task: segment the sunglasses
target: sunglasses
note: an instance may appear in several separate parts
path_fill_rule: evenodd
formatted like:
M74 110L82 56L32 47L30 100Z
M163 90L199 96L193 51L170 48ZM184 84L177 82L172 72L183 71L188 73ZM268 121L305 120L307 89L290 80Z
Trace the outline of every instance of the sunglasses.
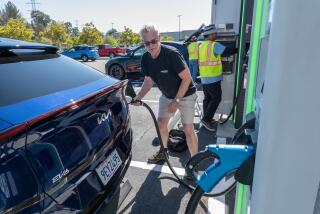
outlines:
M157 43L158 41L158 39L154 39L150 41L144 41L144 45L146 46L150 46L150 44L154 44L153 45Z

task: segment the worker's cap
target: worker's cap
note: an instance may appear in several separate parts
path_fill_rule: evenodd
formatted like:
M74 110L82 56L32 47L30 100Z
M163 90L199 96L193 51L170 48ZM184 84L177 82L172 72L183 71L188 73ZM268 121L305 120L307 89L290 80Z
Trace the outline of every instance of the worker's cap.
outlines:
M217 31L219 30L215 27L216 26L212 24L210 25L209 25L204 28L204 32L201 34L204 36L210 35L211 34L219 32Z

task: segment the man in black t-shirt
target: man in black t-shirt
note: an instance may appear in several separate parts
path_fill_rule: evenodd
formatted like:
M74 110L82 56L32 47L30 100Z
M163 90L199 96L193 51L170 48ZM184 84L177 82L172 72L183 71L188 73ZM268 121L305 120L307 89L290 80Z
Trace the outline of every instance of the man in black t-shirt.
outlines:
M147 51L142 57L141 64L142 73L145 75L142 87L135 100L141 100L152 87L154 82L155 82L162 93L159 102L158 124L165 149L165 151L159 151L148 160L149 163L156 163L165 160L164 156L166 153L168 137L168 130L167 126L170 118L178 108L181 113L181 119L187 143L191 156L195 155L198 151L198 139L193 126L195 104L197 96L196 93L196 89L192 81L192 78L186 64L178 50L172 47L163 45L160 44L160 37L158 32L154 26L145 26L139 31Z

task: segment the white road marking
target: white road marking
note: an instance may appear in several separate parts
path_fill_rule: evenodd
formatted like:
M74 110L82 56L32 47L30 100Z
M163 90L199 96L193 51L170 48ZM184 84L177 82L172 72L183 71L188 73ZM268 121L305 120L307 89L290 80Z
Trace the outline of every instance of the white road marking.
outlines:
M142 169L150 170L151 171L155 171L163 173L172 174L172 173L169 167L165 165L149 164L144 162L138 161L131 161L130 166ZM173 167L175 171L176 171L179 176L181 176L185 175L185 169L177 167Z
M159 101L157 100L142 100L143 102L154 103L159 103Z
M222 202L214 198L210 197L209 199L208 197L208 214L225 214L225 204Z
M168 166L164 165L150 164L144 162L138 161L134 161L132 160L130 164L131 167L133 167L147 170L160 172L163 173L169 174L173 174ZM208 214L224 214L225 212L225 204L216 199L212 198L208 198ZM185 175L185 169L177 167L173 167L179 176L181 176Z

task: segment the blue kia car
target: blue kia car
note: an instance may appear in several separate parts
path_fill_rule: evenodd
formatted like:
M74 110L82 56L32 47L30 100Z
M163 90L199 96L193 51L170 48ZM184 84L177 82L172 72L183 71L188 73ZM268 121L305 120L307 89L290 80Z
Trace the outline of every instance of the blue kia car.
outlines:
M61 53L62 54L71 58L76 59L80 59L85 62L89 60L95 61L98 57L99 59L99 53L97 47L91 46L87 46L81 45L83 46L75 46Z
M131 158L132 135L129 111L124 92L127 82L114 79L88 66L57 53L57 48L53 46L0 38L0 209L0 213L115 213L119 199L120 185L129 166Z

